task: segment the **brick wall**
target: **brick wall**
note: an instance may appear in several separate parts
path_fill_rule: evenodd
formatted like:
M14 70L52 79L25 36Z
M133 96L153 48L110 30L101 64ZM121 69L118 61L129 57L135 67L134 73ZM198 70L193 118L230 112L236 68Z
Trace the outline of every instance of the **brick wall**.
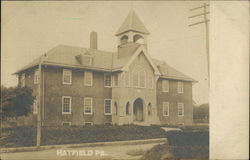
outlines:
M173 125L177 124L181 124L188 125L192 124L193 119L193 115L192 96L192 83L190 82L183 82L184 86L184 93L177 93L177 83L178 81L173 80L169 80L169 92L162 92L162 79L159 79L157 83L157 89L158 87L157 94L157 99L158 113L160 120L162 124L173 124ZM163 116L163 103L164 101L169 102L169 116ZM180 102L184 103L184 116L178 116L178 108L177 103Z

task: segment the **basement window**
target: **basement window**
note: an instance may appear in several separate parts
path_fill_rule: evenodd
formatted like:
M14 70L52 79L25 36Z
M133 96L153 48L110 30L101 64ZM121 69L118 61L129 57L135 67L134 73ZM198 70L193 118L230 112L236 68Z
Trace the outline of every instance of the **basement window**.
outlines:
M62 122L62 125L65 126L71 126L71 122Z
M84 125L87 126L92 126L93 124L93 122L84 122Z

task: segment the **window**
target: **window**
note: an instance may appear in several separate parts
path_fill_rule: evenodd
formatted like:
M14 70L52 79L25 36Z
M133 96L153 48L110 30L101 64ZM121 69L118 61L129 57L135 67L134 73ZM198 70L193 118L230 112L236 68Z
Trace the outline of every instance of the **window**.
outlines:
M112 108L111 103L112 105L112 100L110 99L105 99L104 102L104 114L107 115L111 115L112 113Z
M63 96L62 99L62 114L71 114L71 97L65 96Z
M37 99L34 99L33 104L33 114L37 114L38 112L38 106Z
M169 116L169 102L163 102L163 116Z
M183 82L179 82L177 83L178 93L184 93Z
M148 114L149 116L152 115L152 104L150 102L148 105Z
M39 71L37 70L35 70L34 75L34 84L38 84L39 82Z
M184 116L184 104L182 103L178 103L178 116Z
M85 97L84 100L84 114L87 115L91 115L92 113L92 98L90 97Z
M105 122L104 125L112 125L112 123L110 122Z
M165 92L169 92L169 81L167 80L162 80L162 91Z
M139 78L138 71L133 70L135 71L132 73L132 77L133 81L132 79L133 85L133 87L139 87Z
M137 67L136 69L134 69L132 73L132 77L133 87L147 88L146 87L146 72L141 68L138 69Z
M104 87L111 87L112 81L111 74L104 74Z
M67 69L63 69L63 84L71 84L72 82L72 71Z
M114 78L113 83L114 81L114 86L118 86L118 74L114 74L116 75L113 75L113 80Z
M82 55L82 64L85 65L92 65L92 56L88 55L84 55L83 57Z
M84 74L84 85L87 86L92 86L93 82L93 73L91 72L85 71Z
M71 122L62 122L62 125L65 126L71 126Z
M129 72L124 72L124 76L125 86L128 87L129 87L129 82L130 84L129 77L130 79L129 75Z
M24 72L21 76L21 87L25 87L25 74Z
M140 76L139 78L140 80L140 87L142 88L146 88L146 72L145 71L141 71L139 72Z
M90 126L93 125L93 122L84 122L85 127L86 126Z
M130 104L131 103L127 102L126 107L126 115L129 115L130 113Z

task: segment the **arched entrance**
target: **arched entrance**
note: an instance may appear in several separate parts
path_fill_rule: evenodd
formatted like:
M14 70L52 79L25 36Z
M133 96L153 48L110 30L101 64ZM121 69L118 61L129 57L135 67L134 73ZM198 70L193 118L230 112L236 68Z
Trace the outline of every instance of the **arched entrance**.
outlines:
M143 100L141 98L137 98L134 102L133 107L133 120L136 121L143 121Z

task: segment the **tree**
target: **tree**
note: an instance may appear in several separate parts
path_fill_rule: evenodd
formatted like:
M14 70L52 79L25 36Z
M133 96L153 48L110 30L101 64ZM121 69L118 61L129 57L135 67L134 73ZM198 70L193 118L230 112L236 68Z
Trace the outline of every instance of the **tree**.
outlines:
M209 104L205 103L207 104L203 104L199 106L195 107L194 108L194 118L197 119L208 119L209 117Z
M31 111L32 110L31 107L33 103L34 98L32 95L32 91L30 88L24 87L12 87L6 88L8 87L1 86L1 98L0 96L1 106L0 115L2 120L7 119L5 118L13 117L18 118L16 117L28 115Z

